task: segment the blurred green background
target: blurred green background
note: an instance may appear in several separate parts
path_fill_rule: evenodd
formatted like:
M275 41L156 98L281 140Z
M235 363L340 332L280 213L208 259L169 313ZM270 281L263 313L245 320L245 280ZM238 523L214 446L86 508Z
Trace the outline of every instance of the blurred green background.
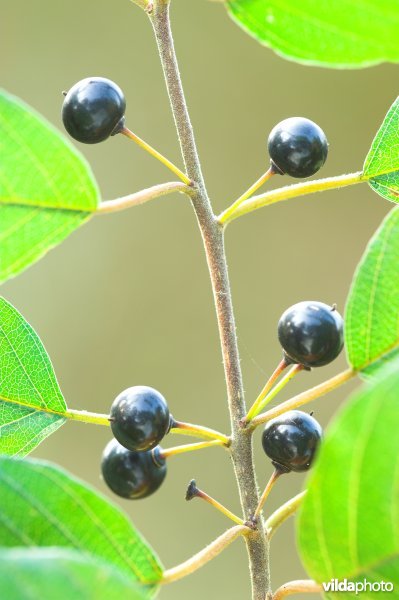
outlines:
M127 212L94 219L25 273L3 286L2 292L35 327L51 356L69 407L106 413L114 397L127 386L142 384L156 387L165 395L176 418L229 429L221 360L210 287L200 239L192 209L184 197L176 194ZM312 118L327 132L331 154L320 175L325 176L359 170L375 132L398 92L398 66L386 65L358 71L336 71L305 67L283 60L248 37L230 21L222 4L205 0L174 0L172 12L176 44L185 88L209 190L216 212L226 207L267 168L266 141L269 130L282 118L298 115ZM308 298L336 304L343 310L352 274L367 241L391 206L364 185L296 200L256 212L232 224L227 233L227 246L247 396L252 400L281 356L276 337L276 321L288 305ZM151 29L144 14L128 0L32 0L0 0L1 86L24 99L60 128L61 91L87 75L106 76L116 81L127 95L127 125L180 165L178 146ZM157 494L143 502L118 501L170 567L192 555L230 525L224 518L202 502L184 502L185 486L191 478L233 510L239 511L235 483L227 454L213 449L171 460L167 481ZM125 139L118 137L97 146L78 146L92 164L106 200L170 179L167 170ZM190 578L162 590L161 600L213 598L248 599L249 588L244 545L239 541L216 560ZM99 474L101 452L110 435L106 429L70 422L35 451L35 456L53 460L108 494ZM295 548L293 519L272 540L273 587L304 575ZM287 390L285 397L319 382L346 366L343 356L330 367L303 374ZM352 388L348 387L311 405L324 426ZM270 498L270 510L296 493L303 484L302 477L294 474L282 479ZM272 469L260 450L259 431L255 440L260 485L264 485ZM277 177L274 186L291 183ZM181 437L166 441L170 445L182 441Z

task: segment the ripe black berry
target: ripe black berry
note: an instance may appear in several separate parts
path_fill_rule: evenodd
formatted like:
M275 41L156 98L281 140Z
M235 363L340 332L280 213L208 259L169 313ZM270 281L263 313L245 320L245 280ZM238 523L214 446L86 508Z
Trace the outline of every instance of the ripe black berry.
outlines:
M285 354L290 361L301 364L307 367L316 367L325 365L334 360L343 349L343 319L336 309L320 302L310 301L305 301L294 305L287 309L280 318L278 325L278 337Z
M267 423L262 436L262 443L264 451L271 460L275 467L291 471L305 471L309 469L322 436L322 429L318 422L310 415L298 410L292 410L273 419Z
M114 401L111 408L110 415L112 432L120 444L131 451L141 451L153 449L162 439L170 428L170 413L164 397L155 389L145 386L136 386L124 390Z
M270 133L268 140L268 149L271 161L276 170L282 174L286 174L296 178L305 178L314 174L322 167L326 160L328 152L328 143L325 135L322 129L312 121L308 119L300 117L293 117L284 120L277 124Z
M67 131L72 137L81 142L91 144L100 142L119 132L124 125L124 116L126 104L123 92L115 83L108 79L97 77L92 77L81 80L72 87L66 95L62 109L62 120Z
M101 468L103 477L109 488L116 494L124 498L131 499L139 499L147 497L156 491L165 479L167 469L165 460L158 453L154 456L153 451L133 452L128 450L119 444L116 440L111 440L105 448L102 458Z

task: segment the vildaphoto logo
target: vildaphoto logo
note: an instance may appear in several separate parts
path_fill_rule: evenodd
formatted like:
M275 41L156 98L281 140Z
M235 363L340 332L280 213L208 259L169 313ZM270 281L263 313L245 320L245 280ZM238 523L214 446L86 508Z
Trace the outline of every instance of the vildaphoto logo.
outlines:
M366 580L353 582L346 579L341 580L335 579L331 579L331 581L322 583L325 592L355 592L356 595L365 592L372 592L376 593L381 592L392 592L394 589L393 582L377 581L370 582Z

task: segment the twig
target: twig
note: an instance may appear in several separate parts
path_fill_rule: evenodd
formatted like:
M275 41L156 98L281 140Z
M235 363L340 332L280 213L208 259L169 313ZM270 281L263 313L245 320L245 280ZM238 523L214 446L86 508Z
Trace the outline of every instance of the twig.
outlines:
M125 210L145 203L153 199L175 192L179 192L189 194L191 189L183 183L179 182L171 182L153 186L142 190L141 191L112 200L104 201L100 204L95 214L101 215Z
M194 572L216 557L235 540L241 536L247 535L250 531L246 526L234 526L220 536L205 548L183 563L173 568L164 571L161 583L164 584L168 584L176 581Z
M155 0L152 12L150 16L154 30L186 170L187 176L195 182L191 198L203 239L216 309L227 389L227 395L232 427L231 455L235 471L243 512L246 520L254 512L259 500L253 462L251 433L240 427L239 422L246 414L243 386L231 294L224 248L223 231L214 214L206 191L192 128L182 87L170 26L168 0ZM249 557L252 588L252 600L265 600L266 595L271 592L270 585L268 548L261 519L257 530L253 535L246 538Z
M301 593L321 593L323 590L322 586L318 584L312 580L293 580L295 581L288 582L277 589L272 598L272 600L281 600L289 595Z

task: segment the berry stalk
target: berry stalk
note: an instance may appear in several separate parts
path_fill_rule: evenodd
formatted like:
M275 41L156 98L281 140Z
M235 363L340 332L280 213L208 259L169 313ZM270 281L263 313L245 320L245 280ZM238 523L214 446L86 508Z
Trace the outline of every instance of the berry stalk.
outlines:
M129 139L133 141L139 146L163 164L176 175L188 186L192 186L192 181L175 165L141 138L135 134L129 129L126 127L124 127L119 130L119 133L124 135Z
M245 192L227 209L223 212L223 221L221 218L220 221L222 223L229 218L242 203L248 199L263 185L274 175L277 173L273 166L270 166L268 170Z
M248 422L260 412L261 408L261 403L273 387L279 377L285 369L289 364L285 358L283 358L270 377L263 388L255 401L251 407L242 423L244 425Z
M352 369L348 369L324 382L308 390L297 395L264 413L257 416L251 421L250 426L251 429L256 427L261 424L267 422L276 417L290 410L296 409L336 389L356 376L357 372Z
M257 507L253 516L256 520L260 515L265 503L270 493L276 482L282 474L286 473L286 471L276 467L266 486L262 494Z
M278 384L274 386L270 392L265 395L262 393L256 401L256 412L254 411L255 416L268 404L272 401L285 386L299 373L305 369L304 365L298 364L294 364L291 368Z
M215 430L202 426L194 424L173 420L172 426L169 433L176 434L194 436L212 440L220 440L224 445L229 446L231 442L229 437Z
M166 459L170 457L189 452L194 451L200 450L217 446L224 446L223 442L219 440L214 440L212 441L207 441L190 444L178 446L166 449L161 450L159 454L161 458Z
M199 498L210 504L211 506L215 508L225 516L237 524L243 526L245 525L244 521L239 517L233 513L222 504L218 501L205 492L197 488L195 480L191 480L187 489L186 496L186 501L190 501L195 498Z

